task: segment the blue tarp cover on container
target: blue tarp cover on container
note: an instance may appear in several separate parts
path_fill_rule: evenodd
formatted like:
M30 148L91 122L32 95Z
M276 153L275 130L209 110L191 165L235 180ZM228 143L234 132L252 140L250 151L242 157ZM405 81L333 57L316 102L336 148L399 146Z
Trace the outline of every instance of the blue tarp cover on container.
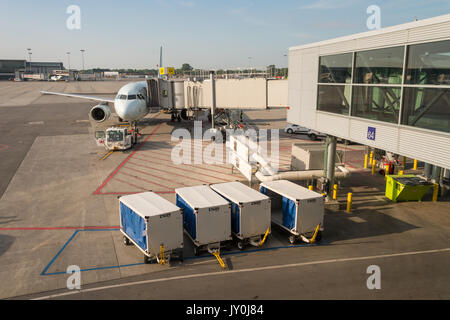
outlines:
M293 229L295 228L296 205L297 204L293 201L285 197L282 197L282 206L283 220L283 224L286 228Z
M194 240L196 239L196 219L194 211L195 210L188 205L177 193L176 196L176 204L178 207L183 209L183 223L184 227Z
M282 196L282 213L283 217L282 219L283 225L287 228L291 229L295 228L296 205L296 202L287 198ZM267 195L267 188L266 188L262 186L260 188L260 192L266 195Z
M144 219L120 201L121 224L124 232L143 250L147 250L147 238L145 230L146 230L146 223Z

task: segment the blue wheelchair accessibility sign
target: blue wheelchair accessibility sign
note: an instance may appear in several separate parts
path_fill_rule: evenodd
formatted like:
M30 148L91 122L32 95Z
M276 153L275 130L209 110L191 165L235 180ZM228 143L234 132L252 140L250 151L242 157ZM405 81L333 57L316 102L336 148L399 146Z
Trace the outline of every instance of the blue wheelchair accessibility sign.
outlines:
M369 140L373 140L374 142L375 138L376 128L374 127L370 127L369 125L367 132L367 139Z

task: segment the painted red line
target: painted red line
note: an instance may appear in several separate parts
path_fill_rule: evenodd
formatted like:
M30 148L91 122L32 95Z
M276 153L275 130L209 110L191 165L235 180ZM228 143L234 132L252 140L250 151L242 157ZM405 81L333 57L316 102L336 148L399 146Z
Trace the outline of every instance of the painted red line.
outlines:
M148 189L142 187L137 185L135 185L126 181L120 179L116 177L115 177L114 181L119 181L119 182L127 184L131 186L142 190L147 191ZM124 174L123 172L119 172L120 174Z
M177 184L179 184L180 182L168 179L164 177L162 177L146 172L140 170L127 166L126 169L127 169L144 174L150 176L154 177L160 180L167 181ZM159 184L155 182L153 182L147 181L154 184L165 188L170 189L170 187L168 186ZM137 176L126 174L133 177L142 179L144 179ZM182 184L184 185L185 184L181 183ZM125 174L127 173L122 173Z
M210 181L207 181L200 179L188 176L182 175L182 174L164 170L159 168L153 168L148 166L136 164L134 162L130 162L130 164L131 164L145 168L155 170L157 171L175 175L189 179L194 180L196 180L205 183L210 183ZM224 182L226 181L221 180L216 177L205 174L202 174L202 175L210 177L220 181ZM175 166L173 166L166 164L164 164L163 166L172 168L177 169L182 169Z
M117 226L87 226L85 227L6 227L0 228L0 230L4 231L25 230L85 230L106 229L117 229L121 227Z
M184 166L188 166L199 169L203 171L208 171L213 172L227 176L232 178L236 178L237 177L223 172L222 172L208 168L199 167L191 164L183 164ZM148 162L149 162L149 159L143 159L136 157L133 159ZM159 160L168 161L168 159L163 159L156 157L152 157ZM161 165L167 166L166 165L166 164L160 164ZM157 164L159 164L160 163L156 163L152 162L152 163ZM230 169L230 167L227 167L227 169ZM214 166L216 166L215 164Z
M0 144L0 151L5 150L9 148L9 146L2 144Z
M100 193L100 192L105 186L117 173L128 161L143 145L160 127L162 124L161 122L145 139L144 141L140 143L132 153L115 169L107 178L97 189L94 193L96 195Z
M150 181L140 177L130 174L126 173L122 171L118 173L129 176L142 181L149 183L153 185L158 185L156 186L162 187L168 190L174 190L170 188L170 187L156 183L157 182ZM128 169L139 172L143 172L129 167L128 167L125 168ZM146 188L145 190L147 190Z

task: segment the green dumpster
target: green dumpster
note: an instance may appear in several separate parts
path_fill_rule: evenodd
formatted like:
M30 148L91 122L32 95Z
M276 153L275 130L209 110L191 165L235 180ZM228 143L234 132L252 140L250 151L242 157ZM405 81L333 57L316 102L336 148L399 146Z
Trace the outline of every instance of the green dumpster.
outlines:
M386 187L385 196L391 200L395 202L402 201L420 201L427 192L433 185L433 184L421 178L414 175L387 175L386 178Z

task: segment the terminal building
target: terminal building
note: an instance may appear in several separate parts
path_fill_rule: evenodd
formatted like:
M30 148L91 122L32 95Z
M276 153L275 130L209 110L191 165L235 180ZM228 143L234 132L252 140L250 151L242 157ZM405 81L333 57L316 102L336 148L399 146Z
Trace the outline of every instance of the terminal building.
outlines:
M288 95L289 109L287 113L288 122L299 125L325 133L331 136L357 142L365 145L424 162L434 171L443 172L443 168L450 169L450 14L433 18L295 47L289 48L289 72Z
M47 80L49 76L53 74L55 70L64 70L63 62L29 62L25 60L8 60L0 59L0 80L9 80L18 79L22 80L28 76L26 75L34 75L34 79Z

